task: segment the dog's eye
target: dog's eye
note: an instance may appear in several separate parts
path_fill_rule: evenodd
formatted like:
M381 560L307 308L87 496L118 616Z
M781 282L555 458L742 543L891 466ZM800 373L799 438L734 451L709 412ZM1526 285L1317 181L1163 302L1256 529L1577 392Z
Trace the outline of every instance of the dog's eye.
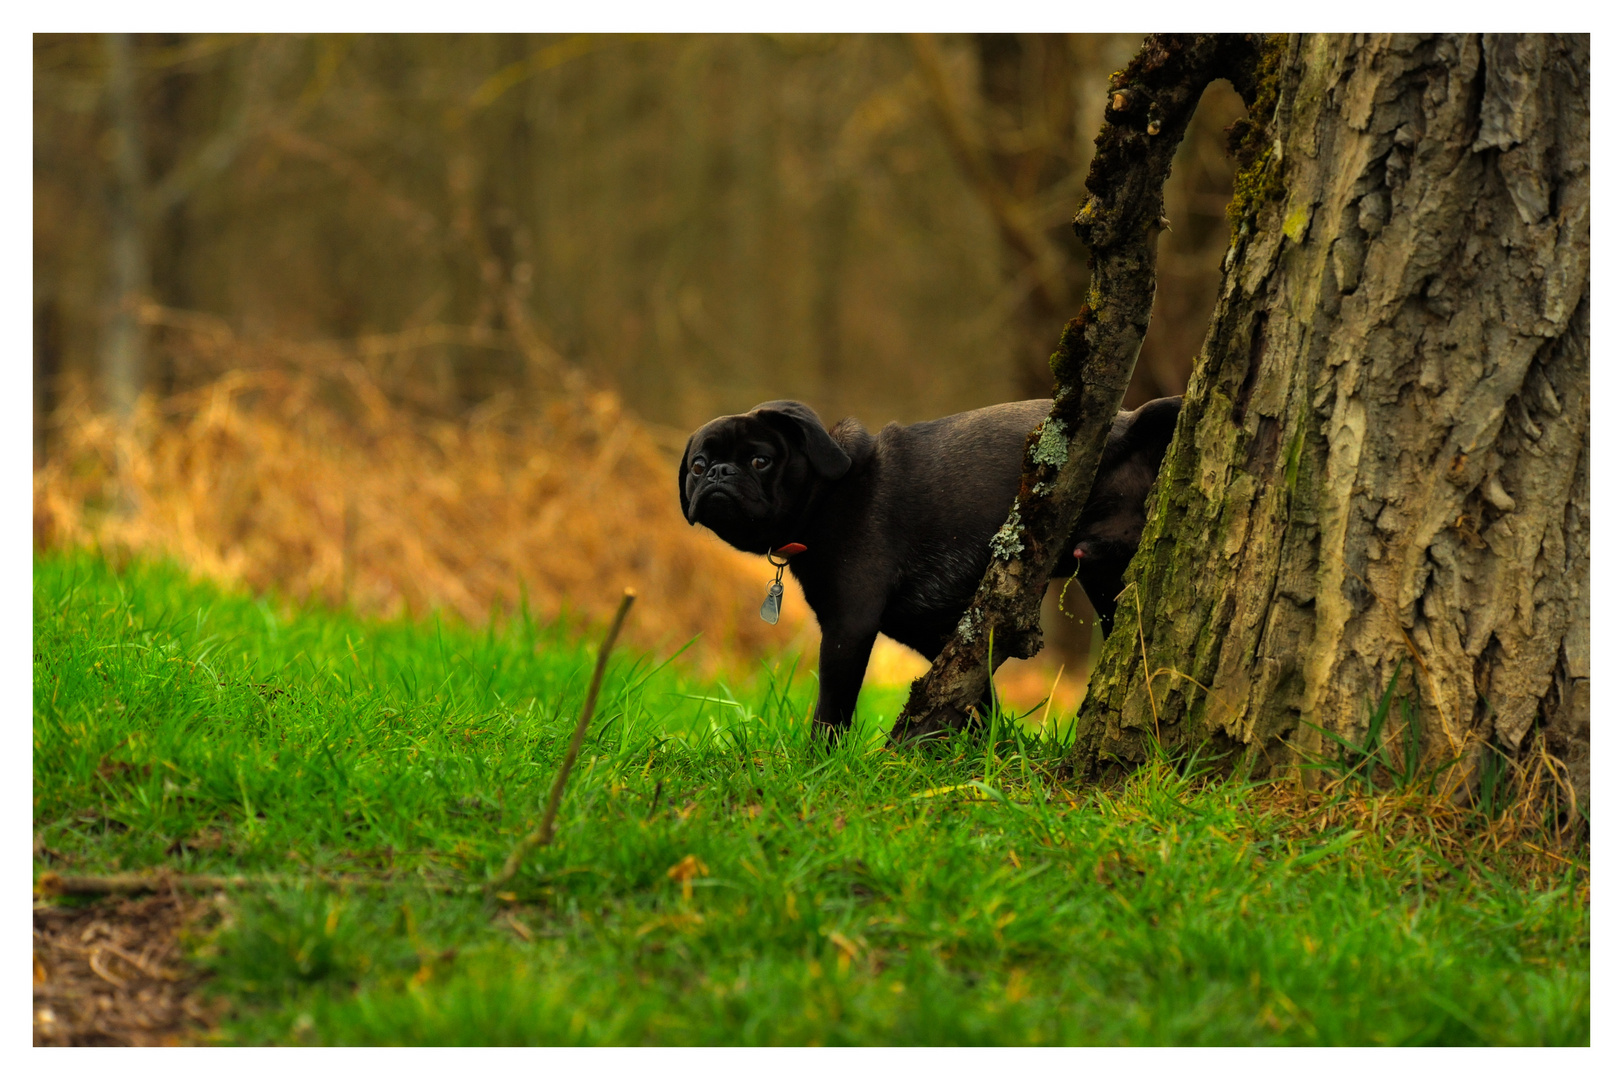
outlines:
M690 473L695 476L702 476L706 471L707 462L701 457L692 460L690 467Z
M771 459L765 456L756 456L751 461L752 467L759 471L767 469L772 464Z

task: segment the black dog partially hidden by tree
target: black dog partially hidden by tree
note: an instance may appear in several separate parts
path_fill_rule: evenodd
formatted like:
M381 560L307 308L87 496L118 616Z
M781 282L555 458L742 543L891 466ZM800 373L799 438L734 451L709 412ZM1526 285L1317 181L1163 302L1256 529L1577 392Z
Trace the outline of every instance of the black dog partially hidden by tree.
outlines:
M933 660L958 626L991 559L991 544L1018 493L1025 437L1046 417L1052 402L1038 399L994 406L906 426L891 423L874 436L853 418L827 429L808 405L778 400L711 421L690 436L680 467L679 488L687 521L703 524L737 549L786 558L822 628L816 720L834 730L849 725L875 638L881 631ZM1119 414L1112 427L1089 499L1054 576L1077 576L1109 635L1124 571L1136 548L1146 519L1145 501L1172 436L1181 399L1169 396ZM770 600L762 615L776 618Z

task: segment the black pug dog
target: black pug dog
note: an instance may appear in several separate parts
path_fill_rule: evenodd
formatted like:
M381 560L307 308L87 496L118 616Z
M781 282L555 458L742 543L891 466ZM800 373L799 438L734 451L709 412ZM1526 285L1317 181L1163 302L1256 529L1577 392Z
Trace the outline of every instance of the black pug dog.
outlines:
M1006 518L1019 487L1025 438L1047 415L1052 401L1037 399L998 405L906 426L890 423L875 437L852 417L827 430L811 408L794 400L766 402L743 414L716 418L691 435L680 465L679 488L686 519L707 526L736 549L786 558L822 630L816 721L836 731L849 725L875 638L880 631L933 660L958 626L991 559L990 541ZM1122 579L1146 521L1145 501L1173 432L1181 399L1169 396L1118 414L1109 434L1091 494L1054 577L1077 576L1109 636Z

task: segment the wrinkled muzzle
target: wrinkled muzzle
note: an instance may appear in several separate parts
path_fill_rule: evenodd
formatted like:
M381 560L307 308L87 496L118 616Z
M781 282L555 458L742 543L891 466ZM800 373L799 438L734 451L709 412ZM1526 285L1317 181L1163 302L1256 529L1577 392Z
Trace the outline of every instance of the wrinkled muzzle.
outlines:
M759 518L761 509L752 505L758 500L747 498L726 479L713 480L708 476L695 485L687 507L688 521L703 524L714 529L718 526L743 523Z

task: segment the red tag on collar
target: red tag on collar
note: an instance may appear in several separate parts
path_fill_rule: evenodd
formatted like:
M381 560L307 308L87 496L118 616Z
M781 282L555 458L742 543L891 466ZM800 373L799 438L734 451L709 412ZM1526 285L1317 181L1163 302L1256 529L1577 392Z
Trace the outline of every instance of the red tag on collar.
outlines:
M790 543L783 546L770 552L772 555L785 558L805 552L807 549L805 545L797 543Z

